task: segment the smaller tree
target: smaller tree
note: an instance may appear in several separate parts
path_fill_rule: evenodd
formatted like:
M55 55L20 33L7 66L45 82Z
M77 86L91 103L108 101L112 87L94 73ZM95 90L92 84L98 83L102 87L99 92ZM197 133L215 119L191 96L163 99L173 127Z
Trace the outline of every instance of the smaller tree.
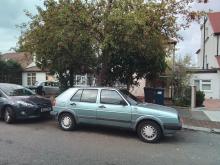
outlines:
M10 60L8 61L4 61L0 60L0 82L11 83L21 84L21 79L22 67L15 61Z
M188 72L188 68L192 65L191 63L191 59L190 55L185 55L185 56L181 58L180 56L179 60L175 63L174 69L176 70L172 71L168 71L172 74L170 83L172 87L173 85L174 91L173 95L174 94L173 98L174 104L178 105L179 106L188 106L190 105L191 97L190 79L191 75ZM172 68L171 66L170 68Z
M175 63L175 70L173 74L174 90L174 96L183 96L185 91L190 84L190 79L191 75L187 72L188 69L191 65L191 57L188 55L187 55L182 58L178 58L180 59Z

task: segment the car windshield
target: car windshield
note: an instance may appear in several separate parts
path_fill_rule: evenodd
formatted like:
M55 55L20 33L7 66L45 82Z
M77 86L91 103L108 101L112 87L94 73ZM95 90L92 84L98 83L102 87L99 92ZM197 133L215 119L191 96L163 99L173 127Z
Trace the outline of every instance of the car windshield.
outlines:
M27 96L34 95L34 93L30 90L24 87L19 85L5 84L6 85L1 85L0 87L5 94L9 96Z
M120 92L126 99L131 105L136 105L141 102L138 98L131 94L128 90L125 89L121 89L119 90Z

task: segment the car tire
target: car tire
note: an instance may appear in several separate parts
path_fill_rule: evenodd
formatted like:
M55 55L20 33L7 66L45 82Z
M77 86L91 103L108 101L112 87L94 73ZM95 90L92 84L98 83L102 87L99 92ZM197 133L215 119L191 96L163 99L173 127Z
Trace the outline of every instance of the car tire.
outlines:
M68 113L64 113L60 115L59 118L59 126L60 126L62 130L66 131L70 131L75 129L76 127L75 119L74 118L72 114Z
M4 121L9 124L13 123L15 119L14 112L12 108L8 106L6 107L5 108L4 117Z
M151 143L155 143L160 141L158 140L160 140L162 136L162 132L161 128L156 122L152 121L144 121L140 123L137 128L137 133L141 141L142 140L144 142Z

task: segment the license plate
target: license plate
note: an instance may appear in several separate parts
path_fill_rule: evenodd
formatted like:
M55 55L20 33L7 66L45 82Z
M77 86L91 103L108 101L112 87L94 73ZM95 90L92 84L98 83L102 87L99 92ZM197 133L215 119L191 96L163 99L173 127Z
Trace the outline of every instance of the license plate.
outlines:
M47 107L49 108L41 108L41 112L44 112L51 111L51 107Z

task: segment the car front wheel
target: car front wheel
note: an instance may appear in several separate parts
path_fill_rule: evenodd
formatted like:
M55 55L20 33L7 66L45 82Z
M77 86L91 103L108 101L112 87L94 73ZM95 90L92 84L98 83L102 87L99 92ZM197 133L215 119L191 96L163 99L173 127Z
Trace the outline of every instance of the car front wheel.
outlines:
M62 129L66 131L69 131L75 129L76 125L75 122L73 115L72 115L69 113L63 113L59 118L59 124Z
M162 136L162 132L160 126L156 123L152 121L146 121L142 122L138 125L137 132L140 139L145 142L152 143L158 142L161 138Z
M4 121L9 124L12 123L13 123L14 119L15 121L13 114L13 109L10 107L6 107L5 110L4 117Z

